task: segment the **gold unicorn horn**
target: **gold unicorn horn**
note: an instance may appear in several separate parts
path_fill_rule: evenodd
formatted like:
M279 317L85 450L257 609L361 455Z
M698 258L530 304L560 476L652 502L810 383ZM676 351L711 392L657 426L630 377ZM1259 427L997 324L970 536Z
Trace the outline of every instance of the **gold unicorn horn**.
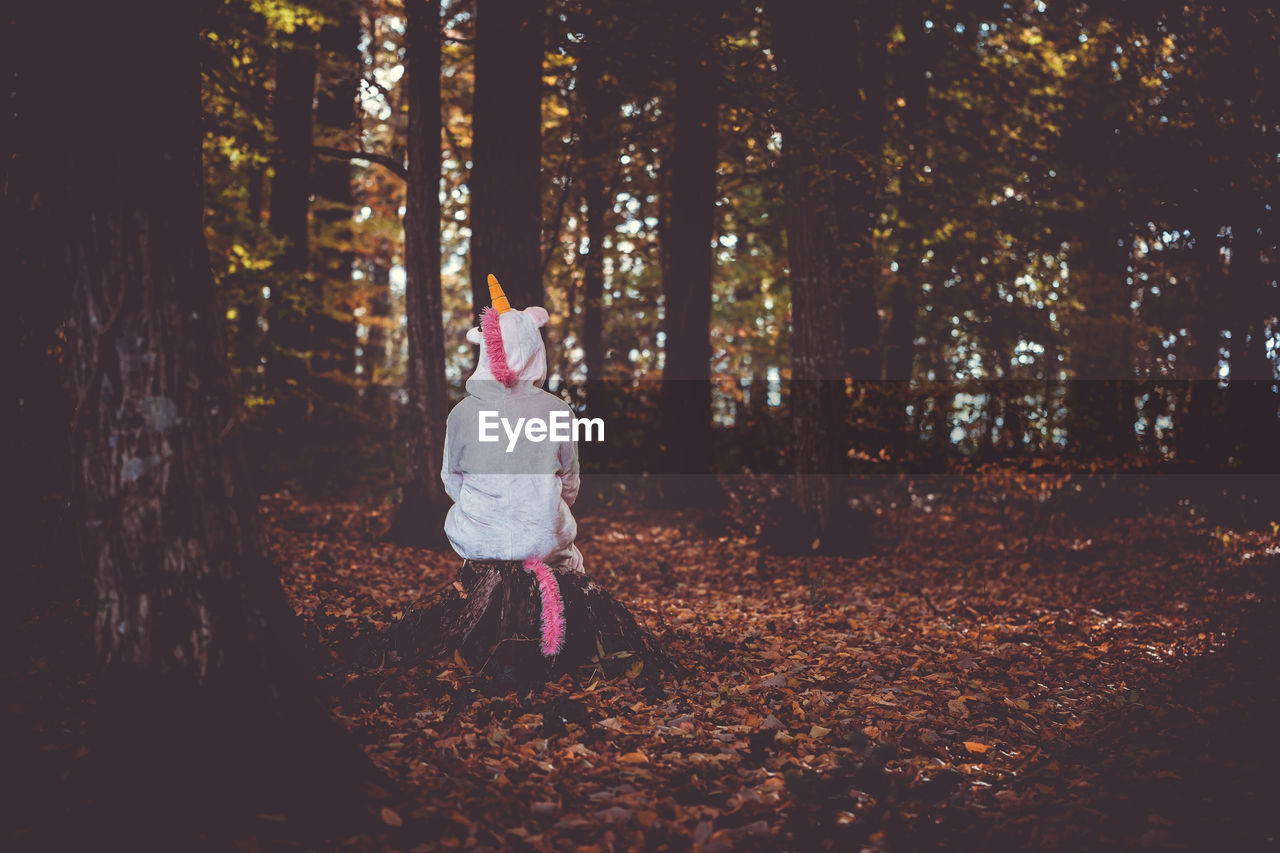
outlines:
M497 279L493 274L489 274L487 279L490 292L491 302L492 306L496 309L499 314L512 310L510 303Z

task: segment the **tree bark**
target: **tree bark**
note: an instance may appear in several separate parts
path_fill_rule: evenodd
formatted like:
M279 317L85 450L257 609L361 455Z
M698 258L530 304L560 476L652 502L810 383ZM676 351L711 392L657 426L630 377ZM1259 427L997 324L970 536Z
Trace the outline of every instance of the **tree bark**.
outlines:
M371 259L369 266L369 279L371 291L367 339L361 359L362 371L366 383L371 386L378 386L382 384L391 361L389 345L391 338L389 327L392 322L392 297L390 289L390 260L393 249L388 242L378 249L378 255Z
M669 262L663 276L665 351L660 400L666 474L680 476L680 485L665 495L668 503L702 505L713 497L711 423L711 322L713 251L711 246L715 221L718 104L717 79L714 52L714 16L696 16L677 46L673 144L667 186L671 213L661 240L668 246Z
M314 165L314 225L318 246L315 261L319 301L314 310L311 370L321 381L326 398L346 401L354 397L356 335L351 295L354 254L351 247L355 203L351 161L333 158L317 158ZM337 22L324 26L319 33L319 46L325 58L316 99L315 119L320 134L351 147L359 143L358 100L362 56L359 47L361 24L355 7L344 3L336 9Z
M263 349L263 336L260 323L266 303L260 284L256 278L251 286L242 290L242 295L236 304L237 314L234 328L233 361L242 391L247 394L260 392ZM265 194L265 168L252 166L248 174L248 219L256 228L262 226L263 202Z
M407 46L409 99L409 171L407 180L405 225L406 311L409 353L405 386L409 397L403 421L407 443L406 469L401 480L402 500L388 536L395 541L429 547L446 547L442 524L449 505L440 476L446 420L447 390L445 381L440 258L440 209L439 194L441 162L440 7L438 0L408 0Z
M1125 223L1102 222L1090 224L1073 248L1072 281L1085 308L1074 320L1070 361L1074 373L1068 389L1068 439L1071 450L1085 457L1116 458L1136 450L1136 407L1130 362L1129 307L1127 290L1123 285L1130 257L1131 232Z
M591 417L609 418L607 389L605 384L603 240L605 232L605 218L611 207L606 194L606 175L615 161L616 152L610 142L608 120L617 103L605 92L602 79L604 47L597 32L591 36L584 47L584 57L577 74L577 86L583 114L582 142L583 200L588 247L583 263L583 348L588 380L587 403Z
M827 7L836 11L817 23L829 35L844 39L855 33L852 51L833 43L819 49L831 63L832 106L838 117L838 145L833 162L835 209L839 237L837 283L844 342L844 370L856 382L881 379L876 287L880 275L875 255L874 226L879 214L879 177L877 173L883 142L886 43L888 39L887 4L870 4L861 7L848 3ZM840 79L858 81L854 84L837 84Z
M495 274L516 309L545 303L541 273L541 193L540 188L542 71L545 9L542 3L529 0L478 0L476 7L476 42L472 161L470 181L471 227L470 271L476 324L483 309L489 305L487 274Z
M1194 226L1194 245L1195 273L1190 282L1193 298L1188 308L1190 337L1185 366L1181 370L1186 386L1179 409L1175 437L1177 455L1180 461L1203 464L1221 460L1222 443L1214 440L1214 410L1218 396L1217 379L1222 319L1218 301L1227 283L1222 258L1218 223L1207 216Z
M299 28L293 44L279 50L271 119L275 130L274 175L271 185L269 222L273 234L284 241L284 248L273 269L275 275L271 288L268 334L270 346L267 365L268 381L274 389L308 385L307 355L312 344L308 317L317 300L307 276L310 243L308 218L310 206L313 111L316 65L313 32Z
M1233 226L1231 270L1232 291L1240 307L1233 329L1230 356L1230 381L1227 393L1228 444L1232 449L1230 463L1247 471L1276 473L1277 448L1280 444L1280 421L1277 417L1280 397L1276 392L1277 378L1274 365L1267 353L1267 317L1275 316L1276 306L1268 303L1269 279L1262 261L1263 237L1258 224L1261 201L1247 198L1239 205L1243 215Z
M38 81L44 102L57 104L40 157L47 206L61 251L70 306L66 344L76 405L71 431L72 489L82 560L94 579L94 640L101 665L87 797L97 810L66 831L93 834L106 822L116 843L143 847L199 830L220 835L244 830L256 811L284 811L329 824L358 805L365 760L316 703L303 664L299 625L261 543L234 416L236 406L202 229L199 5L133 2L84 8L63 23L64 44L79 63L53 69ZM74 129L82 125L115 129L90 141ZM136 98L137 80L148 80L148 98Z
M895 458L904 459L920 441L906 412L907 405L923 408L926 399L910 387L916 355L917 317L925 280L924 253L924 219L928 211L921 179L922 170L928 163L927 136L930 92L928 72L936 66L937 49L934 38L924 26L926 15L922 3L914 2L904 9L902 27L905 38L898 67L902 82L901 91L906 102L902 110L902 139L906 160L901 176L897 213L903 224L898 244L900 255L889 298L889 321L885 329L880 349L891 411L884 413L894 435L892 443Z
M846 370L845 326L840 315L841 238L833 174L839 130L834 117L830 57L812 44L808 13L789 4L774 4L771 19L782 81L779 115L783 133L782 170L792 305L792 366L790 403L793 431L794 498L798 515L789 526L796 550L844 553L866 547L865 524L851 517L844 489L845 454ZM806 10L817 16L817 7Z

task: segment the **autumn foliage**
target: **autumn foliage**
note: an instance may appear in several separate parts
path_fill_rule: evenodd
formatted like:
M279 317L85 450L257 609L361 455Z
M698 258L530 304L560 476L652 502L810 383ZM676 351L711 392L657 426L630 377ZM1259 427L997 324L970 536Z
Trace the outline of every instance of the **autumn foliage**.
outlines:
M411 800L392 811L381 843L426 850L483 845L499 849L850 849L850 844L890 849L1175 845L1256 841L1268 818L1259 812L1268 721L1276 706L1274 672L1263 668L1262 630L1275 612L1278 529L1234 531L1170 513L1088 525L1060 514L1046 535L1024 502L905 494L901 506L876 513L880 555L858 559L774 557L742 537L708 537L692 515L634 509L606 510L584 520L581 544L593 574L617 592L691 671L683 679L601 678L604 660L538 689L519 692L454 660L399 660L379 654L384 634L421 591L452 582L459 560L377 543L382 511L349 505L308 505L279 495L266 501L272 545L294 605L306 618L338 713Z

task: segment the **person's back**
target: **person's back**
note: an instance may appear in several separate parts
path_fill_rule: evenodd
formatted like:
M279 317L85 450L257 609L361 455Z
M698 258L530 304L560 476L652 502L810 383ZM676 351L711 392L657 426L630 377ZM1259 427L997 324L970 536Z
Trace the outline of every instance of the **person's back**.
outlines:
M529 393L466 397L449 414L446 445L446 487L455 502L444 527L456 551L469 559L523 560L536 557L550 564L581 569L581 559L573 545L577 525L569 509L577 495L578 463L574 442L550 441L550 425L572 418L568 404L536 387ZM536 437L544 427L547 433L540 441L531 440L529 424L547 425L531 429Z
M566 403L538 387L546 377L546 355L539 328L547 322L547 311L536 306L518 312L508 306L502 312L486 309L481 328L469 330L467 339L481 346L477 368L466 384L468 394L448 416L442 474L447 493L455 503L446 518L445 531L455 551L466 559L539 560L556 567L583 570L581 555L573 544L577 525L570 511L579 487L578 451L567 430L573 415ZM491 288L505 306L506 300L491 277Z

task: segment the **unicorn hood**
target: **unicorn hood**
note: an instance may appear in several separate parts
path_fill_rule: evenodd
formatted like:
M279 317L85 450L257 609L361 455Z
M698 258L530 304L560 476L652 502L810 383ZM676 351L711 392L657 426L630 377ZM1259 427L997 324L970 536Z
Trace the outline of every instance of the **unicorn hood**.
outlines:
M481 347L475 372L466 381L466 392L480 399L493 399L532 392L545 381L547 372L546 349L539 329L548 322L548 311L536 305L519 311L511 307L496 278L491 274L488 279L493 307L484 308L480 326L471 328L466 335L468 341Z

